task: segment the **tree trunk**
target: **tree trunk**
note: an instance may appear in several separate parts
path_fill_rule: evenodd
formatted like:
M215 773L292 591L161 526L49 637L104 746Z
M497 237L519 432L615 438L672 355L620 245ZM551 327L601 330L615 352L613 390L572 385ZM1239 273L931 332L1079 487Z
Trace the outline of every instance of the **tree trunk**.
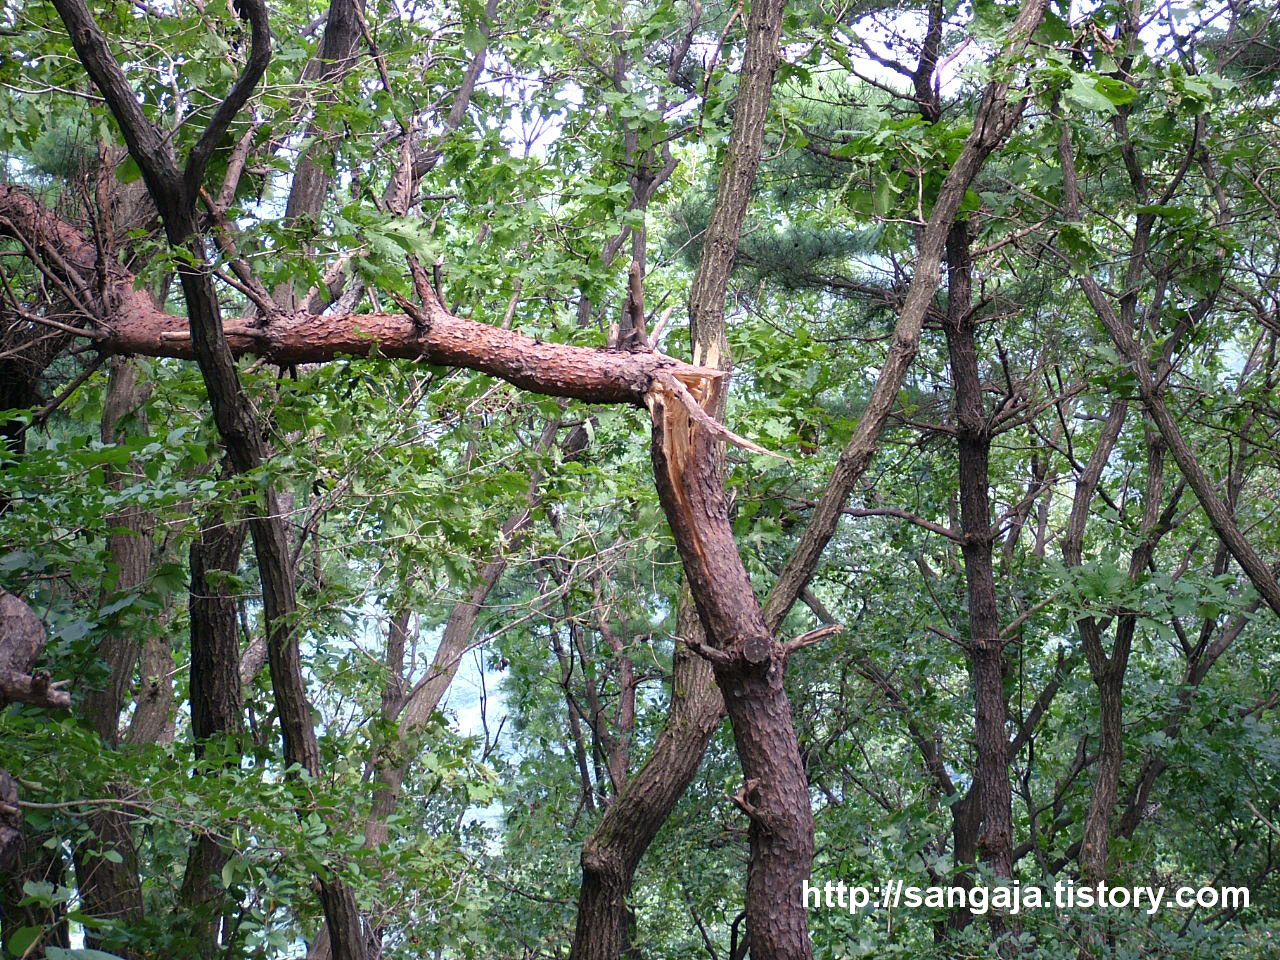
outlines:
M723 700L716 686L710 664L681 643L674 656L671 701L667 721L643 767L626 781L585 843L581 854L582 878L576 929L569 960L617 960L625 948L631 915L627 900L638 863L697 771L710 738L723 717ZM691 600L684 595L678 609L677 634L698 646L706 639Z
M968 221L959 219L951 228L947 241L948 295L945 331L954 387L963 555L968 595L969 635L966 647L970 656L975 697L976 797L981 813L979 852L999 878L1012 878L1012 794L1008 771L1007 705L1004 691L1003 649L993 567L995 532L991 527L989 462L991 431L983 399L971 298L972 265ZM999 927L1001 921L993 914L993 925Z
M221 312L195 206L211 154L267 69L272 54L267 9L259 0L241 0L236 10L251 29L250 50L243 72L180 167L171 142L148 121L96 20L81 0L56 0L55 4L80 59L114 115L160 215L170 247L177 252L177 271L187 308L186 326L192 351L204 380L216 427L236 473L252 472L266 460L267 450L259 423L244 391L223 328ZM249 525L261 578L273 693L282 730L285 762L317 778L320 773L320 757L303 680L295 626L296 594L289 547L276 492L268 486ZM323 874L317 878L322 905L333 935L336 960L365 960L365 939L352 891L341 881ZM125 307L139 303L131 297Z
M1199 458L1185 437L1163 394L1163 378L1156 375L1135 335L1135 327L1127 311L1118 311L1096 279L1082 274L1076 280L1090 305L1106 329L1122 361L1135 374L1139 399L1163 439L1168 451L1199 502L1215 532L1267 605L1280 617L1280 580L1253 548L1201 465ZM1079 190L1074 162L1074 152L1069 129L1064 126L1060 138L1060 153L1063 169L1066 216L1073 220L1079 218Z
M756 960L808 960L812 955L802 890L811 869L814 839L808 784L783 683L788 651L772 637L733 539L726 498L720 481L714 440L708 430L691 418L687 407L670 390L657 386L650 401L653 424L652 458L658 491L684 565L686 575L708 642L694 650L709 658L733 726L735 742L745 780L737 801L749 818L750 857L746 897L748 933ZM718 381L707 381L699 398L704 409L716 409Z
M127 926L142 919L144 907L137 858L128 820L121 811L102 806L85 818L93 836L76 845L74 859L82 908L88 916L115 921ZM97 651L110 670L105 689L89 691L84 704L85 714L109 751L118 748L120 718L141 649L134 633L117 629L105 635ZM153 518L139 507L126 507L109 519L108 549L114 571L113 593L138 589L150 573ZM149 392L138 380L138 366L131 359L119 358L113 361L102 418L103 443L120 443L137 428L125 421L137 416ZM117 942L112 935L86 928L86 945L110 950ZM107 468L106 486L119 492L128 478L122 471ZM107 859L106 853L114 853L119 858ZM118 785L107 789L119 793Z
M325 149L324 137L331 134L317 122L317 116L331 110L342 79L354 63L361 41L362 0L331 0L326 17L325 28L316 57L307 64L301 79L303 84L314 83L318 89L312 104L315 113L305 127L301 138L309 145L298 159L286 206L285 225L297 228L299 219L315 217L323 207L330 179L325 167L315 162L313 155ZM282 309L291 312L299 308L298 299L292 283L282 285L272 292L273 299Z
M84 817L91 836L75 844L73 858L82 911L88 916L108 921L125 930L143 918L144 906L138 870L138 859L129 826L130 821L117 810L102 806ZM129 960L142 960L142 952L127 946L110 928L85 927L85 943L87 947L115 953ZM112 852L119 857L118 863L104 855Z
M112 631L102 638L98 652L109 668L109 677L105 689L89 691L85 699L85 713L105 744L113 748L119 744L119 719L132 681L140 650L136 636L130 631ZM109 582L114 592L121 593L136 589L145 581L150 569L152 517L142 508L127 506L106 520L111 530L107 539L114 576ZM138 381L138 365L128 358L116 358L112 362L101 427L102 441L107 444L119 443L138 432L138 427L126 421L138 417L144 433L146 421L140 410L150 390ZM113 467L106 467L105 481L108 488L119 492L131 475ZM137 465L131 461L129 469L136 472Z
M190 709L196 759L204 776L218 776L218 768L204 765L208 742L221 740L217 754L225 766L237 765L241 751L231 740L241 731L243 702L238 668L239 646L236 591L226 579L238 569L246 531L242 523L215 515L206 518L190 553L191 578L189 607L191 624ZM193 937L202 960L211 960L219 954L219 922L230 902L214 881L232 854L209 833L197 831L189 854L178 902L192 913Z
M753 949L759 957L809 956L800 889L812 850L812 824L805 781L781 679L787 651L772 639L732 541L713 441L701 418L716 410L721 395L718 372L647 353L587 350L542 342L460 319L431 303L407 316L286 317L258 329L233 329L230 347L239 352L259 352L285 364L371 350L486 371L538 392L608 402L645 402L655 417L654 459L659 485L708 637L707 655L716 657L715 673L722 688L754 699L728 702L747 778L741 804L752 816L753 856L747 899ZM220 326L207 268L198 245L187 245L195 227L190 203L209 153L260 75L267 54L265 10L255 0L245 0L240 10L253 27L252 64L195 148L178 187L170 147L147 124L100 32L79 0L57 0L77 50L116 116L163 214L172 244L188 246L194 266L181 270L191 328L136 299L125 301L98 342L105 349L197 356L206 379L216 420L239 471L261 463L261 440L243 402ZM740 151L725 167L718 210L746 203L761 141L739 135L745 126L764 125L776 56L782 4L774 0L752 6L732 142ZM292 614L290 585L274 567L281 554L268 523L253 525L272 637L272 672L286 735L286 759L315 760L295 711L306 702L298 694L295 647L283 622ZM989 86L972 135L941 191L934 213L953 215L973 175L1016 122L1023 106L1006 103L1007 83ZM705 264L723 263L697 277L690 303L695 336L704 317L723 311L723 289L738 237L713 229L707 234ZM939 237L923 253L905 313L920 319L933 293L941 244ZM1009 48L1020 53L1044 10L1040 2L1023 9L1012 27ZM703 351L698 359L714 364L718 357ZM802 807L801 821L787 819ZM785 905L774 911L775 896Z

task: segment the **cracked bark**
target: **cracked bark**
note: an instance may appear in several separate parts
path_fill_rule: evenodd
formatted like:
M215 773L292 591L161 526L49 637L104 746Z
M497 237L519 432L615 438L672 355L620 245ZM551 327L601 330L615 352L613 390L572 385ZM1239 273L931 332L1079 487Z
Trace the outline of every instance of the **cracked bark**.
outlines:
M809 876L813 852L813 820L806 776L783 683L787 653L768 627L734 542L712 437L695 422L674 394L657 384L649 402L654 426L651 451L658 490L708 642L699 652L708 656L733 727L735 744L746 783L744 797L751 811L748 834L750 853L745 906L753 956L765 960L812 957L802 886ZM707 381L698 397L705 409L716 409L718 381Z
M625 783L584 845L580 860L583 874L571 960L615 960L624 952L631 913L627 903L634 874L643 855L697 771L710 738L723 717L723 703L709 663L680 642L674 656L671 700L667 721L643 766ZM683 596L678 609L677 634L698 644L705 639L697 614L688 598Z
M247 531L241 522L214 514L204 519L199 536L190 549L191 578L189 603L191 648L190 681L190 709L197 764L205 758L207 742L234 737L241 732L243 702L238 668L239 646L237 598L227 578L237 570ZM190 922L201 960L212 960L220 951L218 935L221 919L231 904L225 892L213 882L233 853L207 832L196 831L190 848L178 902L192 913ZM225 766L236 766L241 750L234 747L229 754L223 754ZM217 776L218 768L204 768L204 776Z
M1167 451L1193 492L1223 548L1222 561L1228 552L1272 611L1280 616L1280 580L1249 542L1235 518L1228 477L1228 501L1223 501L1182 431L1166 399L1165 386L1176 336L1157 352L1154 368L1140 337L1138 302L1143 275L1150 270L1147 258L1155 217L1148 212L1137 216L1122 291L1114 300L1090 273L1077 276L1078 285L1124 363L1136 375L1138 400L1156 431L1148 434L1148 479L1141 530L1143 538L1131 557L1129 576L1133 579L1148 567L1156 543L1171 521L1181 486L1164 515L1160 514L1163 463ZM1096 881L1107 877L1111 822L1117 805L1123 762L1123 683L1135 627L1135 616L1126 614L1119 617L1110 655L1101 642L1101 629L1090 619L1080 623L1091 674L1100 698L1100 754L1082 836L1072 855L1078 856L1083 876ZM1070 129L1063 123L1058 139L1064 190L1064 215L1075 222L1081 218L1081 196ZM1148 183L1140 166L1121 111L1115 121L1135 198L1148 201ZM1161 768L1159 759L1145 763L1133 790L1133 800L1143 799ZM1116 830L1120 836L1130 835L1140 822L1143 803L1132 801ZM1204 296L1191 311L1197 319L1210 311L1218 293L1215 289ZM1075 563L1080 562L1079 536L1068 539ZM1180 173L1159 200L1167 203L1181 178ZM1122 416L1126 401L1117 399L1111 417ZM1136 21L1129 22L1130 39L1136 35Z
M706 639L687 588L676 602L676 648L673 658L670 699L666 721L645 763L630 777L626 758L617 758L620 769L612 771L616 795L584 843L580 858L582 874L570 960L615 960L629 950L635 916L627 901L640 860L696 773L710 739L725 713L710 665L679 638L687 638L699 646ZM719 187L703 255L690 304L693 357L699 362L727 369L728 355L724 340L724 289L733 258L723 254L736 249L760 152L776 60L776 35L768 20L778 17L779 4L761 4L753 22L766 24L764 30L749 31L751 52L740 81L739 102L746 108L735 114L735 126L727 149L728 161ZM667 144L660 169L651 149L638 158L638 132L628 127L624 148L634 163L631 209L645 209L659 185L672 174L675 164ZM617 329L619 344L644 343L641 279L645 262L646 236L643 227L632 232L632 292ZM668 69L669 80L677 75L702 12L695 6L686 37L673 48ZM629 227L618 234L603 250L606 261L614 258L627 238ZM614 80L621 87L626 71L625 53L615 59ZM581 323L589 316L590 306L584 298L579 315ZM719 195L729 180L737 181L726 200ZM713 264L710 250L720 252Z
M109 674L105 689L88 691L85 700L85 712L104 743L113 748L120 742L119 721L141 651L136 636L125 631L115 630L105 634L97 652L108 668ZM106 540L115 576L111 584L114 593L126 593L140 587L150 573L153 520L146 510L135 506L126 506L106 520L111 531ZM138 417L144 433L146 429L145 415L140 412L150 390L138 381L138 366L127 358L117 358L112 362L101 427L102 442L106 444L121 443L138 430L128 422ZM132 460L126 468L107 467L104 479L108 488L119 492L127 481L135 483L140 475L137 462Z
M1006 731L1007 704L1004 687L1004 657L993 565L995 531L991 526L989 460L992 434L983 399L971 291L972 262L968 221L959 219L951 228L947 241L948 299L944 328L955 394L955 414L963 556L968 604L969 632L966 648L970 661L975 705L975 779L972 804L976 804L980 825L976 851L999 878L1013 877L1012 792L1008 773L1009 747ZM992 913L991 926L998 932L1005 928L1004 918ZM957 829L975 812L966 806L965 816L957 816L954 824Z
M106 806L85 817L93 836L77 844L74 854L77 881L85 912L90 916L110 918L126 926L142 919L144 908L137 854L127 816ZM84 712L108 751L120 748L120 717L141 651L136 637L129 631L117 628L104 635L97 652L110 671L104 689L89 691L84 702ZM121 593L137 589L146 581L151 564L153 518L143 508L127 506L108 519L112 530L106 541L115 573L112 592ZM139 412L149 391L139 380L137 364L127 358L116 358L112 364L101 424L103 443L121 443L131 431L130 419L143 416ZM117 943L110 930L103 932L86 930L86 943L90 948L113 949L129 958L138 954ZM132 461L125 469L107 468L105 479L109 488L119 491L127 481L136 480L137 463ZM145 642L154 655L154 645L164 642L149 636ZM107 851L116 854L119 860L105 858ZM117 793L121 785L115 784L108 788Z
M1024 97L1010 101L1011 84L1006 80L993 80L985 90L976 113L973 129L959 155L941 185L921 237L914 272L893 333L886 359L852 437L843 449L809 523L778 578L767 605L768 612L780 620L800 596L837 527L843 511L856 484L869 465L884 425L897 402L906 373L917 351L924 321L938 286L947 237L967 191L991 154L1003 144L1020 120L1028 100ZM1010 27L1001 56L1012 59L1023 56L1046 8L1046 0L1025 4Z

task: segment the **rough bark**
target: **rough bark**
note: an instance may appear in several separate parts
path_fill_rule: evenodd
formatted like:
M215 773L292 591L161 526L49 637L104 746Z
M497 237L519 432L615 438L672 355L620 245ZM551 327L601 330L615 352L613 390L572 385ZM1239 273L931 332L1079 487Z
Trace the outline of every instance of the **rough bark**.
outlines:
M144 642L138 665L137 691L134 698L134 712L130 720L124 740L130 747L171 742L175 734L174 693L173 680L175 665L167 634L164 630L158 629L148 635Z
M923 233L913 278L869 402L850 441L843 450L806 529L782 571L764 607L769 622L780 622L792 605L802 595L859 479L864 475L917 348L924 321L940 279L940 266L950 238L960 226L956 222L963 196L990 154L1000 146L1019 121L1025 101L1008 104L1009 84L997 80L988 85L980 105L972 134L940 189ZM983 777L978 775L967 795L951 804L955 863L974 863L977 857L984 814ZM940 118L939 95L933 83L943 14L940 4L933 4L918 66L911 77L920 114L927 123ZM1043 14L1044 6L1025 6L1008 34L1004 54L1013 58L1022 55ZM981 653L982 671L974 658L975 692L980 676L988 695L976 698L974 703L987 705L998 681L1000 704L1004 704L1002 681L998 670L1000 654L989 647ZM991 768L1005 771L1003 793L1008 794L1007 760L1010 750L1000 729L1001 744L992 743L991 710L984 707L980 712L988 746L981 753ZM983 478L980 437L970 436L964 456ZM930 771L941 771L940 760L926 738L915 737ZM968 300L969 268L966 262L961 278L951 277L951 284L964 283L961 299ZM958 911L950 917L949 926L962 928L970 918L968 911ZM995 610L993 604L981 607L979 629ZM973 516L989 518L989 506L985 511L975 502ZM993 580L993 575L969 579L971 587ZM942 772L945 794L955 792L948 775ZM979 550L970 545L967 556L980 564ZM972 882L967 873L960 873L956 881L967 886ZM991 802L998 808L1006 804L999 798ZM967 258L967 238L961 252Z
M1141 540L1131 559L1130 576L1135 577L1147 568L1162 524L1169 520L1159 516L1162 469L1166 449L1191 488L1220 541L1273 612L1280 614L1280 580L1253 548L1236 522L1232 505L1222 499L1186 439L1165 397L1168 355L1154 368L1137 336L1137 303L1154 217L1144 213L1137 218L1123 291L1115 303L1093 276L1084 273L1076 279L1086 299L1102 323L1126 367L1136 375L1139 401L1159 435L1149 438L1148 486L1145 498ZM1110 655L1104 648L1097 625L1091 620L1081 622L1085 651L1100 700L1100 753L1081 839L1077 849L1082 875L1092 881L1105 879L1108 872L1108 854L1123 765L1123 681L1136 624L1133 614L1119 616ZM1058 138L1064 183L1064 208L1068 219L1080 219L1081 201L1071 133L1064 124ZM1124 142L1129 177L1137 199L1148 200L1145 177L1137 163L1121 114L1116 124ZM1135 797L1143 797L1161 770L1159 762L1147 762L1135 783ZM1143 803L1131 804L1118 829L1123 836L1135 830ZM1216 294L1210 293L1193 313L1207 313Z
M436 302L416 308L419 315L381 313L328 316L299 313L271 318L263 327L225 326L226 340L231 356L256 355L280 364L326 362L342 356L371 354L461 367L496 376L533 392L597 402L642 405L650 382L658 372L669 372L688 381L721 374L656 353L592 348L541 341L519 333L449 314ZM111 276L114 303L100 304L100 325L93 333L96 348L108 353L193 359L195 352L187 319L162 312L144 291L133 289L133 277L121 268ZM78 278L93 278L98 258L92 242L72 226L58 219L19 189L0 184L0 230L26 236L48 261Z
M948 274L948 305L944 325L955 394L955 418L962 545L968 604L969 632L966 648L970 659L975 702L976 796L982 823L978 840L979 853L999 878L1012 878L1012 792L1008 772L1007 705L1004 691L1003 648L994 576L993 553L996 533L991 524L989 460L992 430L984 404L976 340L976 324L972 309L970 236L967 220L958 220L950 230L947 246Z
M106 807L93 810L83 818L90 834L75 844L72 857L83 911L86 915L116 924L122 931L141 920L144 914L144 904L139 876L139 864L128 820L120 811ZM129 960L141 960L143 954L117 938L112 928L88 927L85 931L85 946L115 953ZM109 852L116 854L120 862L114 862L103 855Z
M617 960L626 946L630 912L627 902L634 874L642 857L696 773L709 740L723 717L723 702L708 661L681 642L674 657L671 700L667 721L644 765L617 794L584 845L581 857L583 877L578 903L577 925L569 960ZM677 634L697 647L706 640L693 605L685 597L679 607Z
M5 771L0 769L0 871L9 872L18 856L21 847L22 823L21 810L18 805L17 782Z
M737 250L760 159L765 124L772 96L773 79L779 60L779 44L785 0L758 0L751 8L746 26L747 40L739 75L730 140L720 171L715 201L704 237L703 250L689 296L690 330L696 363L711 367L721 367L724 338L725 297L728 279Z
M758 956L808 956L798 878L790 875L811 853L811 825L783 823L778 814L800 807L808 811L807 794L781 679L785 650L772 639L732 544L723 497L714 468L714 441L698 416L715 409L717 373L650 354L585 351L521 339L494 342L491 330L429 308L412 317L320 320L320 329L294 317L267 324L267 330L232 332L236 350L260 352L285 363L327 358L338 352L368 352L372 341L355 333L354 324L385 324L382 353L391 342L399 354L488 371L532 390L607 402L649 402L655 417L654 453L660 487L686 563L702 570L689 576L708 635L709 650L721 656L715 671L722 686L752 695L745 704L729 704L748 782L743 795L743 808L752 811L753 863L748 888L748 913L757 918L751 938ZM224 435L239 439L252 435L233 410L215 398L235 384L220 374L233 370L225 344L199 321L200 307L212 307L208 278L187 270L182 277L193 322L188 342L181 327L146 309L121 317L99 341L107 350L122 348L158 354L196 355L209 385L216 419ZM1006 86L994 85L995 108L986 99L974 137L957 167L969 178L1021 111L1005 107ZM131 128L122 87L108 74L105 91L155 192L165 192L167 176L146 173L146 158L163 157L163 145ZM1043 8L1031 7L1014 23L1016 43L1024 45ZM76 45L91 73L111 73L92 42ZM748 35L754 40L769 11L764 3L753 11ZM935 255L932 284L923 283L916 299L927 305L938 280ZM705 410L692 411L677 382L699 394ZM317 335L329 341L318 353L295 337L305 328L305 339ZM172 239L191 235L177 220L168 226ZM769 56L754 60L749 46L747 61L760 64L771 78ZM250 441L235 460L249 462L254 451ZM709 558L699 548L712 540L718 546ZM757 772L775 776L772 782L753 783ZM778 889L791 890L774 911ZM759 112L738 107L748 120ZM467 336L465 344L450 339L450 334ZM272 589L264 585L270 612ZM700 282L698 298L708 289Z
M44 909L33 905L22 906L24 880L40 881L50 877L62 878L63 860L42 846L43 837L26 834L19 801L18 784L6 771L0 769L0 942L6 942L12 933L24 926L39 926L48 928L43 944L66 946L68 933L64 908ZM48 673L32 672L45 646L46 636L42 623L23 601L0 587L0 708L9 703L18 702L53 708L70 708L70 696L50 686Z
M848 443L843 449L809 523L778 578L767 603L767 612L780 620L802 594L832 536L857 481L867 470L888 416L896 404L907 371L917 351L924 320L940 281L940 266L949 232L969 187L990 155L1001 146L1020 120L1027 98L1009 100L1010 82L997 79L988 84L979 105L972 132L939 189L920 242L912 280L892 334L889 349L868 402ZM1013 59L1023 56L1044 13L1046 0L1025 4L1009 29L1002 57Z
M1124 760L1123 728L1124 682L1136 626L1136 613L1123 613L1117 620L1113 642L1109 653L1101 646L1098 627L1083 632L1086 658L1099 696L1099 756L1083 829L1080 856L1081 875L1088 881L1095 883L1107 879L1112 820L1117 803ZM1161 528L1164 453L1162 440L1157 434L1148 437L1148 471L1139 543L1133 552L1129 568L1129 579L1136 580L1147 572ZM1174 508L1181 494L1175 493Z
M1099 438L1075 487L1072 509L1063 541L1064 560L1069 568L1077 568L1083 564L1083 537L1091 506L1103 472L1117 441L1128 412L1128 403L1116 400L1104 422ZM1115 733L1122 721L1120 709L1114 701L1115 685L1108 681L1106 657L1101 638L1102 629L1094 617L1086 617L1077 622L1093 679L1099 688L1103 750L1108 758L1108 771L1112 770L1121 745L1117 743ZM1086 818L1085 841L1091 852L1080 861L1083 875L1096 881L1105 876L1100 871L1105 863L1107 835L1098 836L1101 812L1107 800L1105 793L1111 778L1110 772L1105 780L1095 775L1095 787ZM1116 800L1112 796L1107 811L1108 818ZM1114 773L1117 785L1119 772L1117 767Z
M813 820L807 780L783 683L787 653L768 627L732 535L718 446L675 389L675 380L656 380L646 397L653 421L652 455L656 486L683 562L686 580L708 642L694 650L708 656L733 726L736 747L745 780L738 802L749 818L750 855L745 902L748 934L756 960L806 959L812 956L802 889L811 868L814 847ZM694 362L706 366L728 366L724 334L725 295L757 169L779 53L783 0L752 4L731 134L698 269L690 294L690 320ZM721 380L706 378L692 386L694 399L710 417L721 414L725 392Z
M119 719L133 679L141 648L135 635L130 631L118 629L107 633L99 645L98 653L110 672L104 689L89 691L85 698L85 713L105 744L113 748L119 744ZM146 510L136 506L128 506L106 519L110 529L107 544L114 576L110 583L113 593L126 593L139 587L150 572L152 544L151 536L152 518ZM102 418L101 431L103 443L121 443L138 429L130 422L138 418L145 432L145 419L139 411L150 390L139 382L137 364L126 358L116 358L112 364ZM124 470L109 466L104 472L106 486L119 492L127 481L136 479L137 463L132 463Z
M77 844L74 858L80 895L85 914L129 924L142 918L144 907L137 857L128 820L121 811L108 808L97 809L85 819L93 834ZM134 633L118 628L106 633L97 650L109 673L104 689L88 691L83 710L108 750L118 749L120 716L131 685L141 649ZM108 551L114 571L113 592L127 592L139 588L150 573L153 519L144 509L128 505L109 519ZM137 365L129 358L117 358L112 365L101 426L103 443L121 443L134 429L130 421L136 419L149 391L139 382ZM105 479L109 488L121 491L136 463L123 470L108 467ZM115 941L109 932L103 937L91 929L85 932L87 945L110 949ZM118 854L118 862L105 858L107 852Z
M712 437L672 392L658 384L650 397L653 426L652 457L657 488L683 562L686 577L709 643L697 651L709 658L733 726L735 744L746 781L737 799L750 821L748 834L751 851L746 892L746 914L753 955L761 960L811 957L802 887L809 876L813 852L813 820L806 778L783 681L788 652L768 628L735 544ZM699 398L704 409L716 409L718 381L711 380Z
M1255 598L1248 606L1229 617L1219 628L1217 616L1204 616L1194 644L1185 650L1187 660L1175 703L1167 712L1163 730L1166 740L1172 743L1177 739L1190 713L1198 690L1216 663L1229 651L1262 606L1261 598ZM1132 837L1150 811L1149 796L1158 779L1170 767L1170 761L1160 754L1152 754L1146 758L1130 787L1124 809L1115 828L1115 836L1125 838ZM1255 444L1250 437L1255 418L1251 412L1239 432L1235 463L1227 478L1226 504L1233 513L1245 486L1245 465L1250 459L1246 451ZM1215 574L1226 572L1230 552L1220 542L1213 564ZM1269 361L1265 387L1270 390L1275 388L1274 355Z
M723 716L723 705L709 665L677 640L667 718L647 762L632 775L630 745L625 740L610 751L610 775L616 794L584 844L580 859L582 873L570 960L615 960L629 950L636 917L627 902L638 863L698 769L710 738ZM643 225L623 228L601 251L604 262L611 263L631 235L630 293L617 327L616 345L643 346L649 339L644 327L643 282L647 253L647 236ZM640 150L640 129L634 122L625 122L624 153L632 169L630 210L643 210L677 167L668 142L663 144L661 167L653 148ZM628 737L634 723L635 683L633 664L624 656L620 661L619 729ZM723 345L723 326L705 322L694 326L694 358L714 353L698 341L714 340L721 366L727 366L728 357ZM677 635L703 637L688 591L681 591L677 604ZM685 37L672 48L668 62L668 80L676 79L702 14L695 5ZM614 62L613 81L620 90L627 80L628 56L620 47ZM592 305L584 296L579 307L579 322L585 326ZM621 652L614 638L607 637L616 654Z
M208 741L233 737L241 731L243 702L238 668L239 648L236 592L226 578L237 570L246 535L244 524L215 515L206 518L190 551L191 581L189 603L191 644L190 685L191 724L197 763L204 761ZM207 832L197 831L190 848L178 902L192 914L190 922L201 960L210 960L219 953L219 921L230 902L214 882L232 853ZM230 754L219 754L229 766L238 762L239 750L233 747ZM200 770L203 776L217 776L215 768Z
M940 188L921 239L913 277L895 327L886 359L852 437L842 452L806 528L780 574L765 604L766 620L778 625L806 588L858 482L867 469L917 349L924 321L940 281L940 269L947 242L966 192L988 158L1002 144L1020 120L1026 101L1022 98L1009 103L1010 83L994 79L984 91L970 136ZM1045 10L1043 2L1024 6L1010 29L1002 55L1013 59L1024 54ZM979 792L976 787L953 814L958 846L977 847L973 829L981 814ZM924 119L936 119L935 96L928 92L930 45L927 38L915 84ZM982 674L988 685L996 676L986 662ZM1000 748L994 747L998 767Z
M35 946L38 956L46 955L38 948L52 946L66 948L70 946L70 931L66 904L45 905L30 900L23 888L26 883L51 883L64 886L68 881L66 865L60 850L52 850L44 846L45 841L51 839L51 834L24 831L15 848L11 848L8 863L0 853L0 941L13 957L18 955L11 942L11 937L24 927L35 927L44 931ZM0 784L0 797L10 796ZM8 776L0 772L0 782Z
M957 867L975 864L978 860L982 810L979 789L976 782L965 795L952 803L950 810L952 819L952 858ZM973 914L967 907L955 909L948 917L946 927L952 930L962 929L972 921ZM959 886L971 890L974 882L971 869L960 869L953 881Z

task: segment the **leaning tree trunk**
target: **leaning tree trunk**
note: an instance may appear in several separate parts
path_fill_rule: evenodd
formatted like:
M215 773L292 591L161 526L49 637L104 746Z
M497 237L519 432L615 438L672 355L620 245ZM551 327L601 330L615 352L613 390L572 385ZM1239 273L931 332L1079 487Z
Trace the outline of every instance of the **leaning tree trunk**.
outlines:
M749 818L750 855L746 897L748 932L753 956L761 960L812 957L802 890L809 876L813 852L813 820L806 777L783 681L789 649L778 643L769 630L733 538L725 493L720 481L715 439L670 386L656 384L649 403L653 421L652 459L659 495L683 562L686 575L708 642L694 649L710 660L730 718L745 782L735 800ZM719 380L710 380L698 386L703 409L716 409Z
M709 662L681 642L675 653L671 683L672 692L667 721L643 767L626 781L585 843L581 855L582 879L575 934L569 960L618 960L625 948L631 916L627 901L638 864L699 767L708 742L723 717L723 704ZM700 645L705 635L689 598L681 597L677 626L678 635Z
M745 781L737 800L749 819L750 856L745 903L748 935L755 960L807 960L812 954L802 890L811 869L814 848L813 819L806 775L783 682L788 651L777 642L767 624L734 540L722 478L722 462L717 443L703 418L721 415L726 381L722 378L685 382L673 376L657 379L646 396L653 423L651 451L657 490L683 562L685 577L705 633L706 645L695 642L693 650L709 658L731 722ZM695 363L710 367L728 367L724 323L727 284L756 175L777 65L784 0L756 0L750 11L733 124L698 270L690 294L690 319Z

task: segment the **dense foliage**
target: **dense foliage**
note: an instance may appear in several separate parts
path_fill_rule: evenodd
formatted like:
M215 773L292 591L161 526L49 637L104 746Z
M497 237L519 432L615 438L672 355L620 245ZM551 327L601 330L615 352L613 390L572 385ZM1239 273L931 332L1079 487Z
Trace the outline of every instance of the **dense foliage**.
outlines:
M1018 122L964 188L914 358L865 472L779 637L838 622L844 630L794 652L785 678L815 821L814 884L1212 886L1249 888L1248 905L1140 910L809 909L815 957L1280 957L1280 737L1277 339L1280 335L1279 16L1262 2L1050 5L1026 49L1009 54L1015 4L799 3L787 6L762 155L727 294L725 335L734 373L722 420L747 443L723 446L734 536L760 599L775 586L869 404L943 194L996 84L1010 84ZM183 246L53 5L9 0L0 12L0 142L8 191L0 200L0 587L25 601L48 631L39 668L71 695L70 710L16 702L0 708L0 770L11 776L20 840L0 849L2 957L329 957L329 891L351 891L374 957L586 957L578 915L584 845L609 843L599 829L685 714L710 717L709 747L625 889L627 957L741 959L749 944L744 908L750 794L709 679L683 675L696 618L653 475L646 410L538 395L463 368L369 354L283 367L242 355L237 370L269 454L250 470L229 456L199 368L188 359L116 355L105 318L115 264L168 315L188 314ZM272 0L267 71L218 139L203 177L196 259L208 257L228 330L283 312L358 319L436 296L450 313L552 344L647 349L692 362L687 305L731 142L748 11L736 4L488 1L439 4ZM233 2L133 2L93 10L144 116L189 156L251 53L250 28ZM300 653L319 766L287 760L280 680L252 519L282 515L297 604L286 626ZM99 267L76 288L42 225L19 217L18 195L89 240ZM215 656L234 687L209 687L210 599L222 597L238 657Z

